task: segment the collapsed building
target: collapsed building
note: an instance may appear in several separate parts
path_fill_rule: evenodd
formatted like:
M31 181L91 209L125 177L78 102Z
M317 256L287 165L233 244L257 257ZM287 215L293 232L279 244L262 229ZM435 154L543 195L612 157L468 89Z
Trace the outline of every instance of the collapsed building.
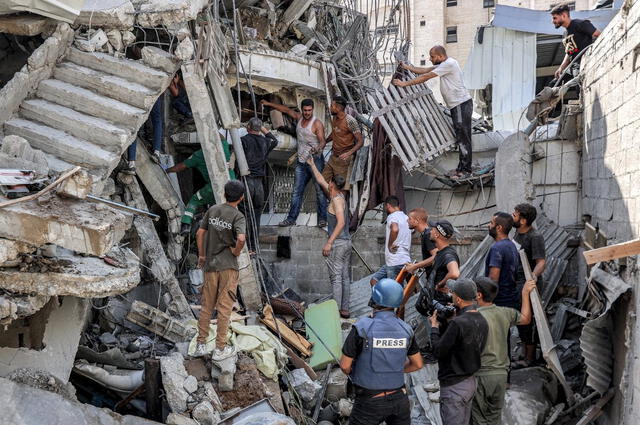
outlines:
M262 99L295 107L304 97L315 100L317 117L327 118L330 99L337 94L347 97L365 135L365 145L355 160L350 201L353 235L351 310L353 317L368 314L369 276L383 261L382 199L392 193L401 195L405 207L425 206L431 217L449 218L458 231L455 242L467 278L481 274L490 241L485 228L495 210L511 211L516 203L529 201L543 211L536 224L547 245L548 260L537 315L544 366L517 371L507 395L504 424L635 423L636 307L633 288L636 278L637 230L634 135L638 127L636 67L640 5L630 0L612 9L588 13L600 16L603 32L583 60L580 82L567 96L556 96L546 109L523 111L538 90L535 70L557 64L537 26L505 23L513 8L497 10L493 25L482 29L468 65L478 67L472 86L482 117L473 123L474 176L454 182L443 175L455 165L457 153L450 118L426 84L404 89L383 86L377 75L376 49L393 50L369 28L366 11L334 2L185 2L140 1L78 2L61 11L42 1L35 14L0 15L1 89L0 216L0 396L9 408L0 413L5 423L60 423L71 415L78 421L137 424L164 422L170 424L346 422L350 409L345 377L335 365L343 334L354 321L340 321L329 301L331 290L321 250L327 232L316 227L313 188L308 188L296 226L279 228L291 200L293 173L289 161L297 142L287 117L259 107ZM232 143L241 176L243 172L242 124L255 115L267 122L280 142L270 157L268 201L262 215L259 256L240 256L239 302L232 318L232 339L243 354L224 365L189 357L202 278L196 270L194 235L179 232L185 202L202 183L195 173L167 174L165 170L202 148L216 200L229 177L219 129ZM407 376L414 423L440 424L435 364ZM180 70L193 114L193 122L183 121L172 108L167 88ZM156 102L163 104L164 154L153 156L148 117ZM429 336L410 299L405 317L422 341ZM126 173L126 149L137 140L136 175ZM26 9L7 6L9 14ZM399 42L400 55L409 47Z

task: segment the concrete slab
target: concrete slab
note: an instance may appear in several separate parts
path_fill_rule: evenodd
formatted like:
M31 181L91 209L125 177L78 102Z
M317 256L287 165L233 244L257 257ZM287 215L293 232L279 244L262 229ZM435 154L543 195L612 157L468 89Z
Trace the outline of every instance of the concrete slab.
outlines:
M45 295L29 295L5 293L0 298L0 325L5 325L16 319L28 317L34 314L44 307L47 302L49 301L50 297Z
M33 14L19 14L13 15L0 16L0 32L21 36L34 36L40 34L55 24L54 20L41 16Z
M0 267L2 267L4 263L12 262L18 258L20 254L33 252L36 248L35 246L22 242L18 241L0 238Z
M145 0L139 7L139 11L137 17L138 24L143 27L154 27L166 25L168 26L195 20L198 14L207 4L208 0Z
M65 59L73 63L114 75L126 76L129 81L137 83L153 89L160 89L164 87L169 83L171 76L160 70L137 61L115 57L101 52L89 53L83 52L75 48L71 48ZM143 51L149 47L145 47Z
M100 298L128 292L140 282L140 268L136 256L129 250L125 248L124 253L127 259L126 268L115 267L106 263L103 259L95 257L71 256L63 256L56 259L61 265L59 271L46 273L23 271L19 268L0 268L0 288L19 293L32 293L51 296L74 296L82 298Z
M495 195L497 207L499 211L511 212L516 205L523 202L530 202L535 199L534 194L534 187L531 181L530 168L531 154L530 156L531 149L528 137L521 131L510 136L501 143L495 158Z
M150 67L158 69L172 75L179 69L181 62L175 55L156 47L152 46L144 46L141 51L142 61Z
M20 107L20 115L27 119L40 122L58 130L64 131L78 138L88 140L103 147L108 151L120 154L130 143L132 138L131 132L106 120L79 112L67 107L41 99L31 99L23 102Z
M152 107L155 102L156 94L152 89L124 78L109 74L73 63L69 62L63 62L55 68L53 74L56 79L88 89L94 92L142 109L147 109Z
M133 27L135 19L135 9L133 5L130 1L122 0L85 0L80 14L75 21L74 25L82 25L96 27L127 29Z
M123 237L126 230L131 226L132 216L102 205L81 201L69 200L56 197L43 200L25 202L0 209L0 237L22 241L36 246L40 246L50 243L82 253L99 256L103 255L111 249Z

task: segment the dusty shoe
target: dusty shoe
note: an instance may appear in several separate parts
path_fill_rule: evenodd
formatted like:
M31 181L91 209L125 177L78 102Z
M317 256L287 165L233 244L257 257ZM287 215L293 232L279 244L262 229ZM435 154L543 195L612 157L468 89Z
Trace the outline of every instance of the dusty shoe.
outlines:
M320 220L317 225L320 228L324 228L328 226L326 225L328 225L326 220Z
M192 356L193 357L201 357L207 354L207 351L206 344L202 343L198 343L195 351Z
M122 171L126 174L134 175L136 174L136 170L135 161L127 161L127 165L126 166Z
M161 155L160 151L156 150L152 152L151 158L156 164L160 164L160 155Z
M278 226L283 227L287 227L295 225L295 222L291 220L287 219L285 219L285 220L279 223Z
M227 345L222 349L215 348L212 355L212 360L215 361L220 361L228 358L232 356L236 353L236 350L234 346L231 346Z

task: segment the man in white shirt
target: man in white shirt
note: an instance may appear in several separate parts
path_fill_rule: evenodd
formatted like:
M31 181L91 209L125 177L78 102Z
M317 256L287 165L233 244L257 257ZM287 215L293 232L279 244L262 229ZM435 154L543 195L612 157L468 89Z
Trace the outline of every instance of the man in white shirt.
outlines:
M458 179L469 175L472 170L472 158L471 127L473 104L470 94L464 85L461 68L455 59L448 57L444 47L438 45L431 48L430 53L430 60L435 66L423 68L412 66L402 62L400 67L420 75L412 80L404 81L397 79L392 80L392 84L401 87L405 87L423 83L433 78L440 77L440 85L441 93L446 105L450 110L459 150L459 162L457 168L449 177Z
M411 231L408 225L408 217L400 208L400 204L399 199L395 196L389 196L385 201L384 205L388 214L386 222L385 255L385 263L372 277L370 281L371 286L375 285L378 281L384 278L388 278L395 279L406 263L410 262Z

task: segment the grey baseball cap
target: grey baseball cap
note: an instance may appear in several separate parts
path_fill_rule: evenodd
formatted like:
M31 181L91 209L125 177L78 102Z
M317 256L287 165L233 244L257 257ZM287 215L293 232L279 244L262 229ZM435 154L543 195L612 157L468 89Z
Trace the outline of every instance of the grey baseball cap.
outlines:
M462 278L455 280L450 280L446 283L449 290L460 298L466 301L474 301L477 296L477 288L475 283L473 280L466 278Z

